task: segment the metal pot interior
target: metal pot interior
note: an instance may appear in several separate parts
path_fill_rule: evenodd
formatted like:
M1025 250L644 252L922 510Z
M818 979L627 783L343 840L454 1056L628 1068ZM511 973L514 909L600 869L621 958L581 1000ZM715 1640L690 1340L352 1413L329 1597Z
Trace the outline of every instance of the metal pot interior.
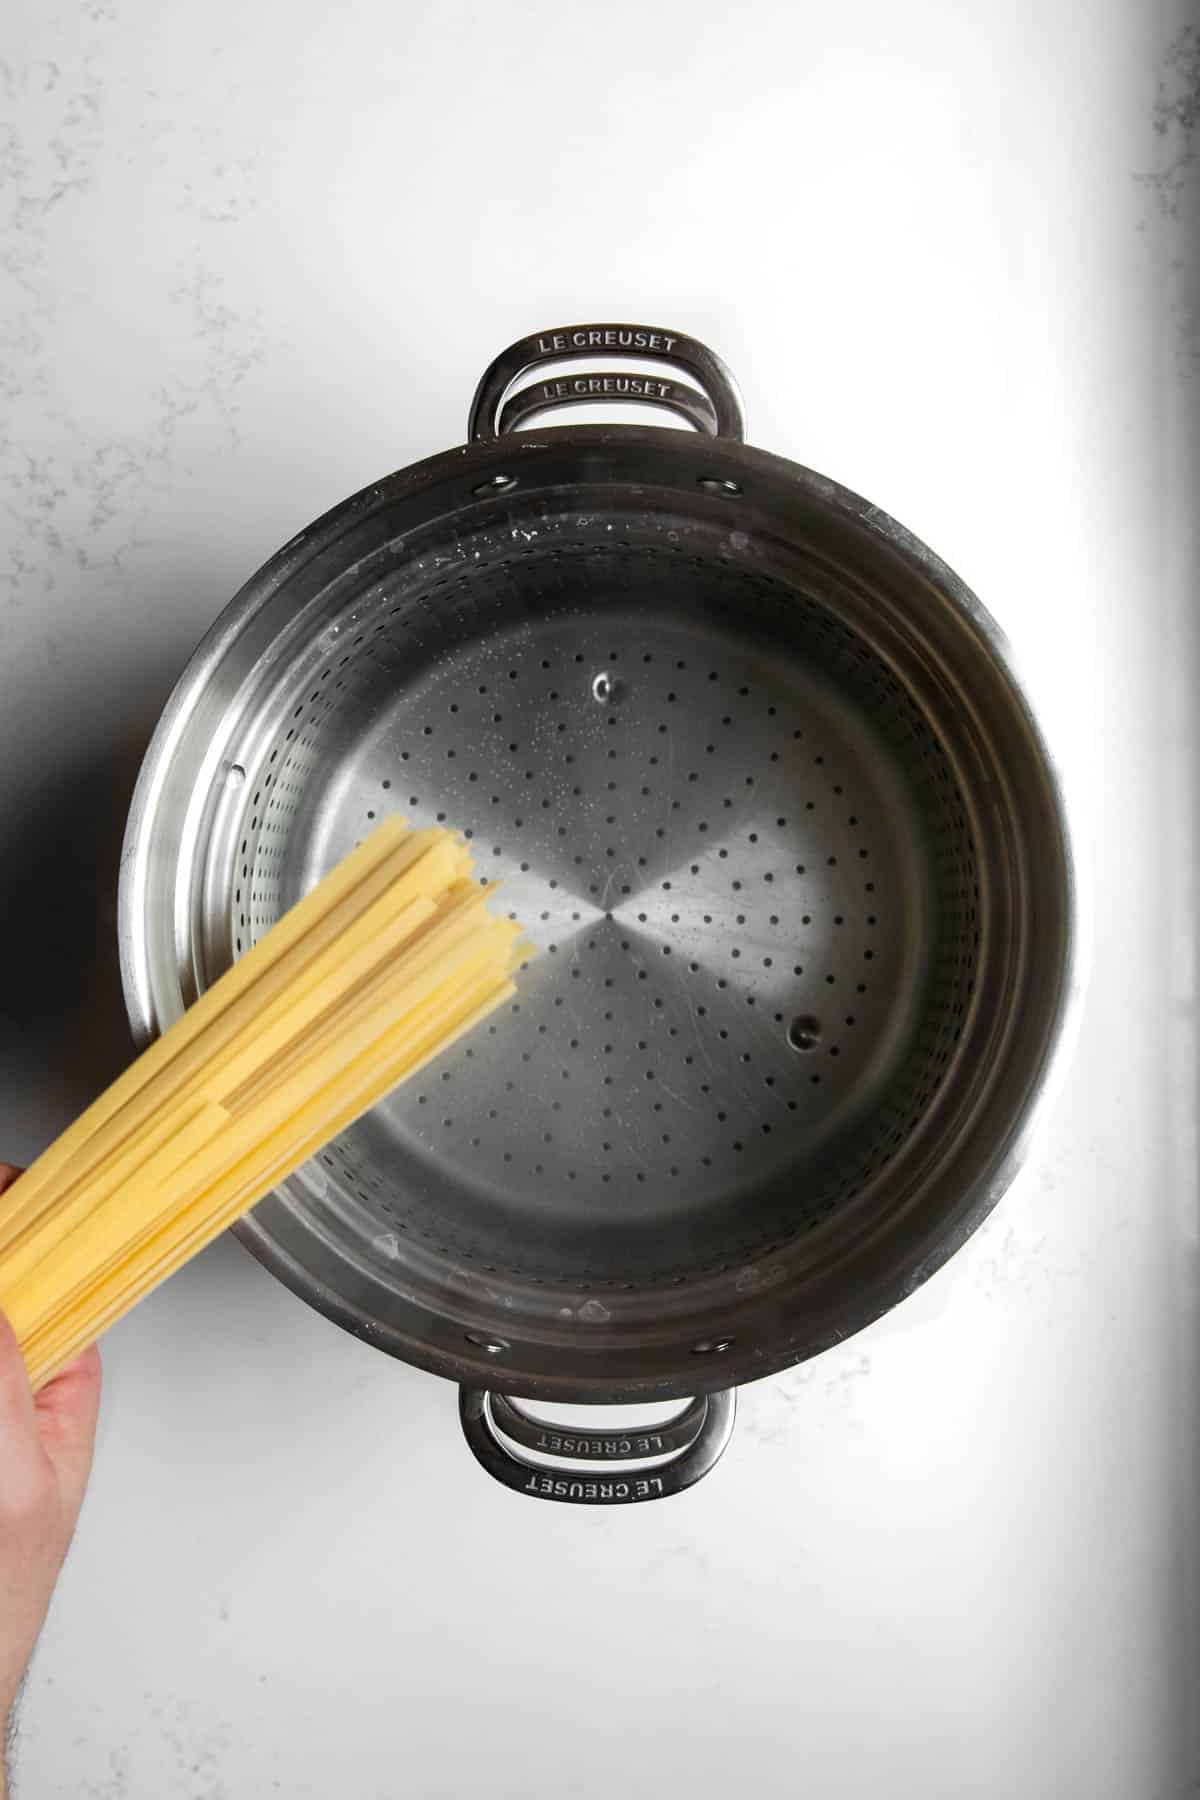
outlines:
M1070 869L1056 786L993 627L935 559L853 497L776 458L671 432L574 429L433 460L321 521L250 585L185 678L142 782L123 903L128 987L144 1028L166 1021L388 812L458 826L537 948L510 1012L452 1051L345 1134L246 1222L249 1245L332 1317L412 1361L528 1394L684 1393L761 1372L819 1347L908 1290L987 1210L1034 1096L1060 1019L1069 965Z

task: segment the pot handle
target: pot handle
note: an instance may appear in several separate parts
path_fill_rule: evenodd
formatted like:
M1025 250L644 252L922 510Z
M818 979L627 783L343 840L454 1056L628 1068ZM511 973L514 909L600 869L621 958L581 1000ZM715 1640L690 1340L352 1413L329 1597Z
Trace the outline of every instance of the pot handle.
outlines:
M745 416L735 380L721 359L700 341L666 329L624 324L596 324L566 327L530 335L509 346L488 366L477 388L469 415L468 440L489 441L519 428L534 414L559 407L598 402L639 402L671 410L706 434L743 441ZM533 382L504 399L516 382L537 366L611 354L663 363L690 374L698 385L635 373L606 371Z
M535 1498L585 1505L629 1504L665 1498L695 1484L712 1469L728 1445L735 1419L735 1392L728 1390L701 1397L660 1426L624 1433L610 1429L558 1429L530 1417L516 1401L481 1388L460 1388L460 1421L470 1449L487 1472L511 1490ZM516 1445L539 1451L551 1461L538 1463L501 1441L500 1430ZM557 1472L553 1462L593 1460L596 1472L578 1468ZM647 1465L644 1459L670 1453L666 1460ZM626 1473L623 1465L633 1460L643 1465Z

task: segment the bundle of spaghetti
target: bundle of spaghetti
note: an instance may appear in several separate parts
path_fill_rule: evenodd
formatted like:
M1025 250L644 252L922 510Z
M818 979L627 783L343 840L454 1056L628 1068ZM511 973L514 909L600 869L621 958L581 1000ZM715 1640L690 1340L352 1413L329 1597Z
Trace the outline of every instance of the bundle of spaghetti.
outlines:
M389 819L316 886L193 1004L18 1180L0 1200L0 1306L16 1330L35 1389L328 1141L514 993L512 976L525 952L516 925L491 913L464 843L443 828L410 831L400 819Z

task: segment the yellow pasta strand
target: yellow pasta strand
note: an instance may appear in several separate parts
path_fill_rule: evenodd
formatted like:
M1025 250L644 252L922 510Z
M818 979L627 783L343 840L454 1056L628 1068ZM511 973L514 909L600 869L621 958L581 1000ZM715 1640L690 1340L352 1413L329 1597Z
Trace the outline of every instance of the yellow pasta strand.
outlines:
M94 1338L237 1219L280 1180L316 1152L401 1080L409 1077L451 1042L477 1025L516 991L511 981L480 999L468 997L457 1010L457 1023L451 1015L429 1032L424 1049L414 1057L410 1050L380 1071L347 1102L344 1098L315 1125L312 1108L301 1123L306 1136L288 1138L284 1131L263 1148L262 1160L248 1161L172 1220L169 1232L150 1234L117 1280L110 1275L86 1295L72 1295L70 1308L46 1331L33 1333L25 1353L35 1388L60 1369Z
M80 1240L91 1231L126 1247L136 1242L139 1231L187 1205L224 1169L254 1155L256 1146L279 1130L307 1102L330 1063L328 1055L317 1054L243 1113L222 1107L225 1127L216 1145L204 1145L174 1169L171 1183L158 1186L159 1169L142 1170L110 1199L95 1227L89 1221L67 1240L49 1246L47 1256L33 1266L27 1258L16 1273L22 1281L22 1321L29 1327L40 1324L64 1291L69 1291L81 1255ZM495 957L487 944L460 946L436 989L430 991L428 978L409 985L408 994L384 990L371 1008L356 1009L336 1049L340 1067L365 1062L364 1076L368 1081L381 1056L391 1052L398 1034L411 1034L413 1020L423 1023L422 1014L430 1011L437 1020L453 1005L464 982L477 976L494 981ZM6 1264L0 1267L0 1304L4 1304ZM389 1034L388 1023L400 1007L401 1025ZM59 1275L64 1267L73 1272L70 1281Z
M471 879L471 858L463 843L441 828L416 833L390 819L296 906L55 1142L0 1202L0 1305L13 1320L35 1388L337 1133L514 993L512 974L527 952L516 926L487 911L488 889Z
M172 1217L165 1231L148 1231L133 1252L118 1282L106 1270L86 1295L77 1291L54 1323L32 1335L27 1353L44 1359L75 1340L80 1349L88 1340L66 1315L84 1307L95 1330L97 1317L111 1323L107 1307L116 1306L115 1317L128 1310L124 1302L136 1289L136 1298L163 1279L234 1220L288 1172L310 1156L397 1083L445 1047L447 1030L455 1038L476 1025L515 991L510 982L498 989L477 988L424 1034L423 1044L408 1043L367 1075L361 1070L347 1077L318 1102L312 1103L226 1175L218 1185Z
M240 993L299 946L301 950L321 919L353 893L360 883L410 836L403 821L394 817L383 824L299 903L180 1018L49 1147L20 1179L25 1195L31 1194L43 1181L57 1174L73 1153L86 1147L100 1125L113 1116L149 1079L167 1067L182 1046L203 1028L213 1022Z
M312 979L312 967L323 952L338 945L341 935L362 911L383 896L441 833L410 834L401 822L389 820L293 909L181 1017L27 1170L11 1196L15 1204L0 1215L0 1256L16 1231L37 1213L38 1197L46 1183L84 1174L135 1129L155 1129L146 1109L157 1108L216 1043L231 1037L271 999Z

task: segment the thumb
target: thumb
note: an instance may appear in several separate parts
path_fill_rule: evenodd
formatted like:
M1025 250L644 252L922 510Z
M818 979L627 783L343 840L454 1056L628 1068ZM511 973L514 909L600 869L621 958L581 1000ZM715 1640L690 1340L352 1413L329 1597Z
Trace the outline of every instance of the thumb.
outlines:
M77 1513L90 1469L100 1396L101 1370L99 1354L94 1345L33 1397L19 1342L8 1319L0 1311L0 1438L8 1462L25 1451L32 1458L43 1452L52 1465L68 1505ZM0 1161L0 1195L18 1179L21 1169Z
M24 1451L33 1454L37 1445L34 1402L24 1361L16 1335L4 1314L0 1311L0 1441L4 1443L5 1461L10 1463ZM0 1161L0 1195L19 1178L21 1170L12 1164Z
M37 1428L43 1449L54 1467L65 1499L75 1514L81 1504L91 1465L101 1390L101 1359L94 1344L37 1393L34 1403Z

